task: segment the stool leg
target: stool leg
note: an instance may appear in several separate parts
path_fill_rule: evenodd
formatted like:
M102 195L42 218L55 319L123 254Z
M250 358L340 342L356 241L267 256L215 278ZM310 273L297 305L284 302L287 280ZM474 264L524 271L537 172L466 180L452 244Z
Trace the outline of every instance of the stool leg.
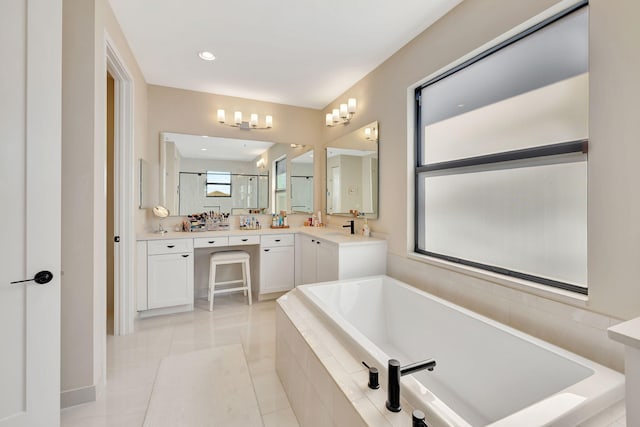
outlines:
M249 260L245 260L243 264L243 271L245 278L245 285L247 288L248 299L249 305L252 305L251 279L250 265Z
M246 269L247 271L246 265L246 261L243 261L242 264L242 273L243 287L246 287L247 285L247 274ZM247 294L247 292L246 288L243 292L243 294L246 298Z
M209 311L213 311L214 295L215 282L216 270L216 263L212 262L210 268L209 289L208 289Z

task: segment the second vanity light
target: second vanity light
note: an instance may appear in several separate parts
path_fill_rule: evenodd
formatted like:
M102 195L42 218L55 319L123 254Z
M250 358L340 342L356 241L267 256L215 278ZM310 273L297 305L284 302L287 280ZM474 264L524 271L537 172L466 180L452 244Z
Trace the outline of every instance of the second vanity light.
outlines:
M259 122L258 114L252 113L248 122L243 120L243 116L242 112L238 111L234 111L234 118L233 123L227 123L225 117L225 109L217 109L217 119L219 123L227 125L232 127L236 127L242 130L265 129L271 129L273 126L273 119L271 115L265 115L265 125L260 127Z
M349 98L346 104L340 104L338 109L332 109L332 113L327 113L325 122L326 126L330 127L339 124L348 124L353 116L356 112L357 102L355 98Z

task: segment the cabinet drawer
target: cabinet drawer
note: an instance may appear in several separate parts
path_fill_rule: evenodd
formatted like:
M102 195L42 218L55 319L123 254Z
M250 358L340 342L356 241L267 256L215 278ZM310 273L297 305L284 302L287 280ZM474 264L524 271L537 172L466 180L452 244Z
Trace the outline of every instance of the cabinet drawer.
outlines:
M148 255L169 254L177 253L192 252L193 248L193 239L187 238L189 239L174 239L158 240L148 241Z
M260 243L260 235L247 235L245 236L229 236L229 246L244 245L255 245Z
M198 238L194 238L194 248L205 248L210 247L229 246L229 236L221 236L219 237L214 237L208 238L202 237Z
M294 245L294 234L284 234L280 235L262 235L260 245L266 247L290 246Z

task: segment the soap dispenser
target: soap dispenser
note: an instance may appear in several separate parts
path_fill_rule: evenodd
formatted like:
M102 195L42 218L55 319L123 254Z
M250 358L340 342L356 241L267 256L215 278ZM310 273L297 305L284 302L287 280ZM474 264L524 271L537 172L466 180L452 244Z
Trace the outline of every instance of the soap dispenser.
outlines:
M364 219L364 222L362 230L362 235L365 237L369 237L370 235L370 229L367 220L366 216Z

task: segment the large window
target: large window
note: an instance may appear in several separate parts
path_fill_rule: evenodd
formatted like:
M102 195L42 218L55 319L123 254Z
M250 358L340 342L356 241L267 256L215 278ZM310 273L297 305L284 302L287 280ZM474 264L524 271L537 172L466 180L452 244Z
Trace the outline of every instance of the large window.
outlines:
M432 79L416 89L415 252L511 276L587 294L587 229L588 53L588 6L583 2L557 15Z

